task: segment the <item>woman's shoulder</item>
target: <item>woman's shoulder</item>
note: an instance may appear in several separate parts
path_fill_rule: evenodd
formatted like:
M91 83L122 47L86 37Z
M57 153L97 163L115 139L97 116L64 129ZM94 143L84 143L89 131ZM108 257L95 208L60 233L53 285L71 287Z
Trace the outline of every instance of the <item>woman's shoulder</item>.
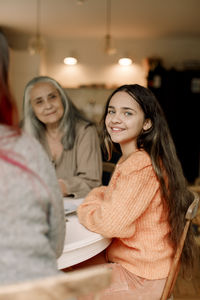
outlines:
M83 121L85 120L80 120L76 125L76 129L77 135L80 135L81 136L88 133L91 134L95 134L96 136L97 130L95 124L92 124L94 123L87 121L89 122Z
M3 149L11 150L16 151L14 150L18 147L22 149L20 150L23 151L26 147L28 144L28 140L29 140L28 136L26 137L24 133L21 129L11 127L2 125L0 125L0 148Z
M22 131L20 135L18 137L14 142L15 142L15 148L20 149L21 149L21 153L27 154L28 153L33 153L37 152L41 153L42 152L43 154L43 149L41 145L37 139L31 136L25 132Z
M18 162L16 163L22 166L33 174L35 173L40 180L42 184L44 183L50 188L51 192L60 197L60 191L57 182L55 171L49 160L47 155L43 148L37 140L23 131L14 130L11 128L7 128L0 126L0 151L6 151L7 155L12 157L12 160Z
M121 162L119 161L118 165L122 172L123 173L127 174L127 175L135 171L138 171L148 167L151 167L152 169L152 164L151 159L149 155L146 151L142 150L138 150L130 155L124 162Z
M39 160L43 160L43 158L47 156L46 155L42 147L38 141L34 138L26 133L20 129L14 129L10 127L0 125L0 149L9 151L20 158L25 161L31 161L34 159Z

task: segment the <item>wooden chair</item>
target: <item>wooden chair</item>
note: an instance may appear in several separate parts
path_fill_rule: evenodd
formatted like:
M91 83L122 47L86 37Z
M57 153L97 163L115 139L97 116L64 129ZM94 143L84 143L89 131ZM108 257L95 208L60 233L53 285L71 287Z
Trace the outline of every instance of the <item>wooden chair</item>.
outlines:
M200 177L197 177L195 180L193 185L189 185L188 187L191 191L196 192L200 195Z
M97 266L90 267L51 277L34 280L27 282L10 285L0 286L0 300L66 300L68 299L73 300L77 299L78 296L82 296L90 294L95 294L94 299L98 299L100 291L108 287L111 281L111 276L112 272L111 268L107 265L99 265Z
M195 179L195 183L193 183L197 186L200 186L200 177L198 177Z
M167 279L165 285L162 296L161 295L161 300L172 300L173 298L172 292L178 275L180 263L180 259L185 240L191 222L194 217L196 216L198 208L199 202L199 195L195 192L193 192L194 196L194 199L192 203L189 207L187 211L185 216L186 222L180 240L179 244L175 253L170 271Z

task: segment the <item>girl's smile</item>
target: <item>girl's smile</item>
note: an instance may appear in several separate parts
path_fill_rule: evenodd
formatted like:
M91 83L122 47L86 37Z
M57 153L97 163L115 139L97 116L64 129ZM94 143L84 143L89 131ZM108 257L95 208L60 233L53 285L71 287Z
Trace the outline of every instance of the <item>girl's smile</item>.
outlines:
M125 130L124 128L116 127L111 127L111 130L114 132L119 132Z
M137 149L137 139L141 132L146 129L146 123L144 113L139 104L127 93L122 91L123 92L118 92L114 94L110 101L105 122L108 132L111 138L114 143L119 143L122 151L128 152L129 154Z

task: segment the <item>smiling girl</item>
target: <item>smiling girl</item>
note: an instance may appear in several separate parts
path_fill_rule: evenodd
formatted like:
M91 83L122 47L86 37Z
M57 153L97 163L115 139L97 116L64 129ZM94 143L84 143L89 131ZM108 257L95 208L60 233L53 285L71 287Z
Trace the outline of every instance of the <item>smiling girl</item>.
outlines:
M183 229L185 212L193 199L192 195L187 189L186 183L165 118L159 104L150 90L137 84L121 86L112 93L107 102L102 122L103 137L109 158L111 156L113 145L118 144L121 149L122 155L118 163L108 186L103 186L92 190L78 210L79 221L90 230L112 239L112 242L106 251L105 261L110 262L113 269L113 281L110 288L106 290L101 299L127 299L158 300L161 296L164 285L170 269L173 255ZM187 237L182 256L182 267L191 267L193 260L193 236L191 231Z

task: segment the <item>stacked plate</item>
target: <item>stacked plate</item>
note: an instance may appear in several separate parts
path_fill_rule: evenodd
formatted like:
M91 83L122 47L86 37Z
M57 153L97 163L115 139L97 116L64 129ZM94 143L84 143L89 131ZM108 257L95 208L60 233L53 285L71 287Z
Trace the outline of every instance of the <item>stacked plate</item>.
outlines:
M66 216L71 214L76 213L77 209L78 206L75 204L70 203L66 202L64 202L64 206L65 214Z

